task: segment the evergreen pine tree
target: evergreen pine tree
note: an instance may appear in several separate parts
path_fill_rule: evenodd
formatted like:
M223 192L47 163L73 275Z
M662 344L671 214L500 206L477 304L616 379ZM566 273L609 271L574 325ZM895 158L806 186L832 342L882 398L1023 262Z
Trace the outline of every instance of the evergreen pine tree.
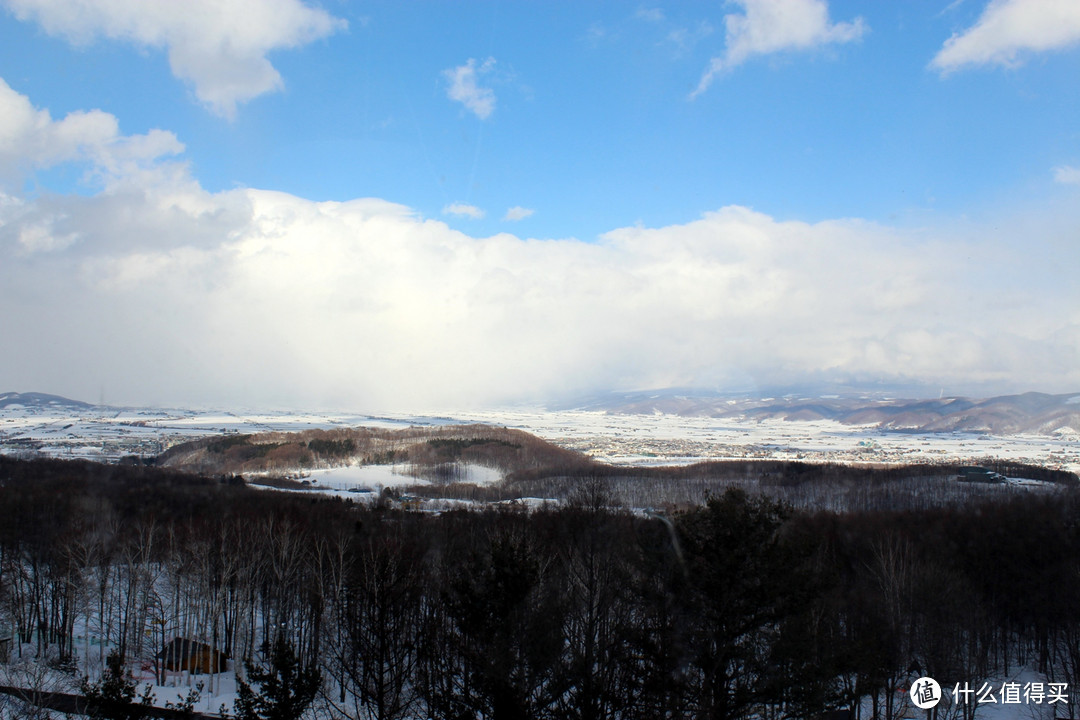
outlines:
M86 700L86 711L88 716L94 720L142 720L147 717L146 708L152 705L154 697L148 684L136 704L136 682L125 671L122 657L119 652L113 651L107 656L105 672L98 683L90 683L87 677L83 679L80 688Z
M280 636L269 649L267 666L257 666L245 661L248 679L259 686L257 693L248 682L237 679L238 698L235 704L238 720L298 720L313 700L321 684L321 673L315 665L302 666L290 643Z

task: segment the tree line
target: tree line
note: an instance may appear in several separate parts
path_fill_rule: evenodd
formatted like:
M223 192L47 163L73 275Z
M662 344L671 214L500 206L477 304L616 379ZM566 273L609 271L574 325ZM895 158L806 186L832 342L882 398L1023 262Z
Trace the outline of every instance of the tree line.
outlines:
M1080 504L1075 492L1015 495L937 508L844 512L797 510L766 496L731 487L698 506L665 516L614 509L607 477L580 477L564 506L525 511L504 507L430 514L311 496L255 490L229 481L146 468L0 458L0 624L9 623L19 639L12 654L72 673L107 671L111 652L127 666L149 667L167 679L155 655L176 636L198 640L229 655L239 676L257 687L285 647L297 668L316 670L321 681L308 712L323 718L757 718L813 717L835 708L867 706L875 719L894 720L906 712L906 690L914 676L931 675L945 686L1011 674L1024 665L1075 688L1080 679ZM970 720L972 709L945 704L938 712ZM212 693L218 678L208 674L203 681Z

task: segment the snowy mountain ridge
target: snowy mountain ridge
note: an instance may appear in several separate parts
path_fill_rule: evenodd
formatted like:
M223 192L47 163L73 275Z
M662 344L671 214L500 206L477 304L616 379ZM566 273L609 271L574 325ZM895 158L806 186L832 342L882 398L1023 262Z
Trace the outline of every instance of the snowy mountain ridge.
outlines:
M728 418L755 421L770 419L792 421L832 420L847 425L873 425L882 429L927 432L985 432L997 435L1076 433L1080 426L1080 406L1075 393L1051 394L1032 392L986 398L946 397L931 399L905 399L872 395L787 395L780 397L738 396L682 391L654 391L611 395L585 403L580 409L632 415L661 413L686 417Z

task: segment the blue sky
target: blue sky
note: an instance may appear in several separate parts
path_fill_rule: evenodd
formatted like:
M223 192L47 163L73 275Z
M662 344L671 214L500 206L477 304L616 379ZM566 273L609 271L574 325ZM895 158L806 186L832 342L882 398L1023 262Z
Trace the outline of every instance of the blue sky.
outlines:
M626 2L193 2L0 0L0 195L0 309L25 353L0 361L1 384L94 398L102 387L119 401L406 407L545 401L586 392L676 385L735 390L837 383L937 387L959 391L1074 390L1080 386L1080 304L1076 286L1080 211L1080 5L1067 0L868 3L815 0L757 0L634 4ZM61 336L87 344L89 358L56 357ZM128 330L151 342L125 347ZM295 324L288 332L267 313Z

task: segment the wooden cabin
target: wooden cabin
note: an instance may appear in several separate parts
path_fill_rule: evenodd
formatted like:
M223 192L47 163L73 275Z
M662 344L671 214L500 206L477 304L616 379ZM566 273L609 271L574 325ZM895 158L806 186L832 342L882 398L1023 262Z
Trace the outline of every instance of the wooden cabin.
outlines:
M166 670L175 671L185 670L194 673L217 673L224 672L227 667L227 656L204 643L185 638L176 637L157 654L157 659L162 662Z

